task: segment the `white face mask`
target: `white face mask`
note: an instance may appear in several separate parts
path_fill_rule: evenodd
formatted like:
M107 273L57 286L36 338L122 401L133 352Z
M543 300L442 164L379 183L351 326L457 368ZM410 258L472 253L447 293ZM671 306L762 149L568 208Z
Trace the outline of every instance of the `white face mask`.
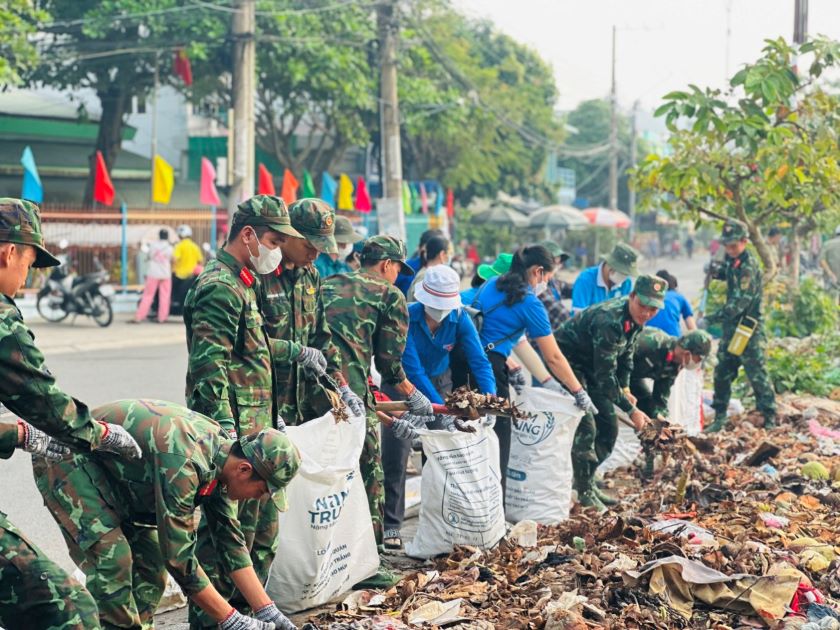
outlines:
M702 366L702 361L694 361L693 359L689 359L684 365L685 368L689 370L695 370L700 367Z
M534 288L534 293L538 296L542 294L546 291L548 287L548 283L545 281L540 281Z
M275 248L269 248L258 241L258 255L254 256L251 251L249 246L248 249L251 263L258 274L266 274L274 272L280 264L282 260L282 253L279 247Z
M351 243L339 247L338 254L340 259L344 259L352 253L353 249L353 244Z
M440 322L448 316L452 311L452 309L436 309L428 306L424 306L425 313L433 320L436 322Z
M609 276L610 282L614 285L620 285L629 277L616 271L610 271Z

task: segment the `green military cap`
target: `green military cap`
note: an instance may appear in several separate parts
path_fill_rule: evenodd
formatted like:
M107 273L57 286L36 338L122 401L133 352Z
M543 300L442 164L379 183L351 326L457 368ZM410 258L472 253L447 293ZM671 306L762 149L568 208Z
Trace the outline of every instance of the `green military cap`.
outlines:
M680 337L678 344L683 348L693 354L706 357L711 353L712 343L712 338L705 330L693 330Z
M664 307L664 300L668 287L667 281L658 276L645 274L638 277L635 282L634 288L634 292L645 306L654 307L660 309Z
M748 231L747 227L743 222L733 219L728 219L724 225L722 230L721 241L725 244L742 240L748 238Z
M364 239L363 235L355 231L353 225L349 219L340 215L336 215L335 220L335 231L334 235L337 243L356 243Z
M331 254L339 253L334 236L335 224L335 214L331 207L325 201L315 198L305 198L296 201L288 208L292 226L319 251Z
M395 237L383 235L377 235L366 240L362 249L361 256L362 261L394 260L400 263L401 267L401 273L411 276L415 274L414 270L406 263L406 247L403 241Z
M477 272L480 278L487 280L506 273L510 270L513 258L513 254L509 253L500 253L491 265L485 264L479 265Z
M300 455L297 449L285 434L273 428L269 428L241 438L240 442L243 453L258 474L267 484L269 490L272 495L272 499L279 511L286 511L288 507L285 488L297 472L300 466Z
M253 226L265 226L279 233L298 238L304 238L292 225L288 210L283 199L272 195L256 195L239 204L233 218L232 223Z
M42 230L40 215L38 206L30 201L14 198L0 198L0 242L6 242L33 246L36 250L36 257L33 267L39 268L57 266L62 263L46 250Z
M544 240L538 244L548 250L549 254L554 258L559 258L563 261L567 260L570 257L568 253L565 252L559 244L553 241L549 240Z
M604 258L604 262L612 269L628 277L635 277L638 273L637 266L637 262L640 255L638 251L629 245L624 243L617 243L611 253Z

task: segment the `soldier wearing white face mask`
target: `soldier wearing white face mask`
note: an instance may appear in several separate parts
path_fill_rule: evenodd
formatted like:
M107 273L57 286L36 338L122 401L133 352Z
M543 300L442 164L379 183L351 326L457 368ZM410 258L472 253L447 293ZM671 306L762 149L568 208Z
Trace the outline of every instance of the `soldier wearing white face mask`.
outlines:
M606 256L600 264L583 270L575 281L572 292L572 313L574 314L588 307L615 297L626 296L632 291L633 281L637 274L637 263L639 256L639 252L625 243L618 243L610 254Z

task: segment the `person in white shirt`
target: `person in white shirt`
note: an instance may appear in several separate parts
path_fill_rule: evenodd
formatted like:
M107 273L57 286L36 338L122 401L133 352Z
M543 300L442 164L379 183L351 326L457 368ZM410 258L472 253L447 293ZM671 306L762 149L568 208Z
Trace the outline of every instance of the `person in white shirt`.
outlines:
M157 316L158 322L162 323L166 321L169 315L172 286L172 268L173 248L169 241L169 231L162 228L159 232L159 240L150 245L147 255L148 260L144 290L133 321L135 323L139 323L145 320L148 314L156 293L158 297L158 309Z

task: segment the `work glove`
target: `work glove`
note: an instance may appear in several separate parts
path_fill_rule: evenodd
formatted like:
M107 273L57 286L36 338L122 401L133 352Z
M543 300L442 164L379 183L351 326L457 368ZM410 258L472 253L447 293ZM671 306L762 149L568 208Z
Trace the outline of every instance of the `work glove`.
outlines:
M709 324L706 317L700 317L696 322L697 328L701 330L707 330L709 325Z
M433 407L431 402L416 386L414 390L406 400L408 406L408 410L413 413L419 415L434 415Z
M242 614L234 609L218 626L219 630L275 630L277 626L269 621L264 621L253 617L249 617Z
M359 396L354 393L346 383L338 388L341 396L341 399L349 410L351 415L355 417L360 417L365 415L365 408L363 403Z
M142 451L139 445L133 437L120 425L99 421L106 428L106 432L101 441L99 450L116 454L124 457L128 459L140 459L142 456Z
M276 630L297 630L296 626L292 623L290 619L281 612L273 602L255 612L256 619L265 622L273 623Z
M475 432L475 429L468 424L465 420L451 415L442 414L438 414L434 417L441 429L451 432L459 431L471 433Z
M287 425L284 419L279 413L276 417L276 428L281 432L285 433L286 431Z
M578 409L595 414L597 414L598 410L593 403L587 392L582 388L573 394L575 401L575 405Z
M524 373L521 366L509 372L509 385L513 387L517 395L522 395L524 388L527 384Z
M322 376L326 374L327 363L326 359L321 351L315 348L309 347L303 347L301 352L295 360L298 363L305 369L310 370L318 376Z
M554 378L550 377L543 382L542 381L541 386L546 389L563 394L568 394L567 390L557 381Z
M69 448L60 442L24 421L18 419L18 423L23 426L24 434L22 449L35 455L41 456L51 461L58 461L70 452Z
M402 418L397 418L393 420L391 427L393 435L400 440L413 440L418 437L419 437L415 429L410 422Z

